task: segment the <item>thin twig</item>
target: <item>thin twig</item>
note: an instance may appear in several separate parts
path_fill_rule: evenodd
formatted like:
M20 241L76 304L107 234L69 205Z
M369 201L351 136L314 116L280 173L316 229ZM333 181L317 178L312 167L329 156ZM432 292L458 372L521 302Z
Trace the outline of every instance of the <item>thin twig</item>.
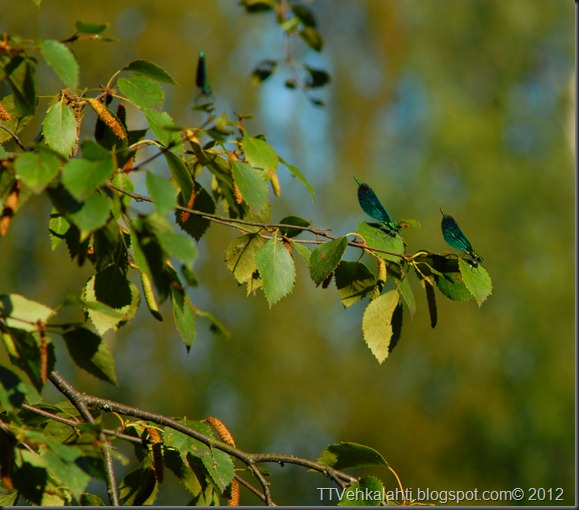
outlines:
M234 477L238 482L255 495L264 502L266 502L266 496L252 485L244 479L239 475L235 473ZM271 506L276 506L273 502Z
M26 150L26 147L23 145L18 136L9 129L4 126L0 125L0 129L2 129L8 133L13 138L16 143L22 150Z
M49 376L50 380L54 385L73 405L79 412L82 418L87 422L94 424L95 421L86 403L83 395L77 391L56 371L52 371ZM119 506L120 504L116 482L110 444L102 430L99 434L99 439L103 444L101 451L105 465L107 489L110 501L113 506Z
M60 416L54 414L44 410L25 403L23 403L21 407L29 411L67 425L76 429L80 424L78 421ZM110 429L102 429L102 432L108 436L115 437L126 441L145 446L148 444L148 440L122 433L118 431Z
M299 226L295 225L257 222L224 217L180 206L176 206L177 210L185 212L205 218L211 221L244 231L248 233L252 233L252 231L241 227L243 225L258 227L268 231L274 229L288 228L300 230L311 233L317 236L326 238L334 241L339 238L328 233L329 229L320 229L312 227ZM373 252L383 253L406 259L408 255L371 247L363 243L352 241L348 241L348 246L372 251ZM127 191L111 183L107 183L107 187L132 198L139 201L143 201L153 203L152 199L145 195ZM292 239L292 242L297 242L303 244L323 244L323 241L316 240L296 240ZM271 238L271 236L260 234L265 238Z

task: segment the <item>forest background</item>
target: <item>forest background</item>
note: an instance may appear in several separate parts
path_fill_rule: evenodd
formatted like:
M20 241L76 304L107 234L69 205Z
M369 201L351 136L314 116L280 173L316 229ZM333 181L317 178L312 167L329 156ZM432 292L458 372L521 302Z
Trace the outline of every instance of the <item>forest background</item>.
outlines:
M138 58L154 61L169 71L180 87L165 87L167 107L178 125L196 125L202 114L191 109L196 94L195 69L199 50L205 51L217 111L255 114L246 124L253 133L263 132L279 154L302 170L316 190L315 203L297 180L280 171L281 197L273 199L274 219L297 213L338 236L352 231L365 216L357 206L355 175L372 185L393 216L418 218L423 227L404 232L411 249L448 249L440 233L439 205L459 219L493 277L494 291L482 307L439 299L439 324L431 329L425 301L419 298L414 319L405 321L403 337L385 364L379 365L362 340L360 303L344 310L333 288L316 288L299 262L295 291L270 309L260 290L249 299L225 266L223 252L234 235L230 229L212 228L200 243L196 269L201 285L189 292L196 303L215 314L233 332L230 341L219 339L202 327L188 355L171 321L154 322L143 305L138 319L107 339L117 362L118 389L71 367L58 367L79 389L164 414L194 418L217 416L231 429L238 446L248 451L277 452L316 458L325 445L345 439L375 447L399 473L406 487L455 490L563 487L566 505L574 502L575 374L575 231L573 2L530 0L317 1L310 3L325 44L320 54L295 41L293 48L300 60L329 71L332 82L315 94L326 106L317 108L301 92L283 87L283 73L256 87L250 73L259 61L284 55L284 39L270 14L249 16L233 1L162 2L105 0L87 3L43 0L41 9L21 0L0 0L0 31L31 37L62 39L71 34L76 20L111 23L108 33L120 42L76 45L74 50L81 67L80 84L104 83L115 70ZM52 253L48 234L37 229L36 219L48 215L49 203L36 201L15 219L11 235L0 241L0 292L17 292L37 301L56 304L69 294L79 294L90 268L72 268L64 246ZM273 468L278 504L316 504L324 480L293 466ZM39 93L52 94L61 86L51 69L40 70ZM183 504L180 491L162 491L157 504ZM22 138L31 140L40 127L31 125ZM159 159L150 166L163 171Z

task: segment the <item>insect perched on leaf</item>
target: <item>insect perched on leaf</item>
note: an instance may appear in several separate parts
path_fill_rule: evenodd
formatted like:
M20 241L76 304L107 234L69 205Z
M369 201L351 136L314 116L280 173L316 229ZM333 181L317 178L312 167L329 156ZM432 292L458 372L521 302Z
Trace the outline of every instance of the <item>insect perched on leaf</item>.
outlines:
M380 227L390 235L393 236L400 232L401 226L395 224L387 211L383 206L371 187L368 184L362 183L356 176L355 179L359 186L358 191L358 201L363 211L369 216L381 223Z
M206 68L205 59L205 55L204 51L200 51L197 65L196 78L196 86L200 89L203 95L210 96L212 91L210 86L208 82Z
M440 210L443 216L441 224L441 228L444 239L450 246L467 254L470 258L469 262L471 263L473 267L477 267L479 263L483 263L483 258L474 250L470 242L464 234L453 217L445 214L441 207Z

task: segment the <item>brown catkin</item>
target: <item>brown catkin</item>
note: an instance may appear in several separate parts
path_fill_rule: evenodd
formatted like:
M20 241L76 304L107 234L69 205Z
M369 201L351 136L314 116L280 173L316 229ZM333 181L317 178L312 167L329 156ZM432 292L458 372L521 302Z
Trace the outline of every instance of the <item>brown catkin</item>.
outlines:
M5 199L2 211L0 215L0 237L5 236L9 228L17 207L18 205L20 189L20 181L16 180L12 186L11 190Z
M227 501L228 506L239 506L240 500L240 496L239 483L235 478L231 480L230 491L230 496L228 499L228 503Z
M218 418L212 417L208 417L207 420L211 426L215 429L219 436L222 441L232 446L235 446L235 442L232 435L227 428Z
M152 452L153 458L153 470L155 474L156 480L160 483L164 480L164 463L162 447L163 445L161 436L158 430L150 426L147 430L151 443Z
M0 104L0 121L7 121L11 120L12 117L10 113L7 112L1 103Z
M271 173L271 180L272 188L274 192L275 196L279 197L281 193L281 190L279 181L278 177L276 173Z
M40 343L39 350L40 372L40 378L42 383L46 384L48 376L48 343L46 338L45 327L44 323L38 319L37 324L39 335Z
M92 98L86 98L89 104L106 126L108 126L116 137L122 140L126 139L126 135L125 131L119 121L115 118L107 107L97 100Z
M243 201L243 197L237 185L234 182L233 188L233 192L235 201L237 204L241 204Z
M207 421L218 434L222 441L232 446L235 446L235 442L232 435L224 424L217 418L208 416ZM233 478L227 492L229 492L227 500L227 506L239 506L240 498L239 484L237 480Z

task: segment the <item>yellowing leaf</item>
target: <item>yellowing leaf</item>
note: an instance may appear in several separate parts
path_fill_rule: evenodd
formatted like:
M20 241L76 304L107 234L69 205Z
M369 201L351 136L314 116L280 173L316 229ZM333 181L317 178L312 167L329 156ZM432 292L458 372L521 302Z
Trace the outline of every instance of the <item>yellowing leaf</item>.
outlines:
M399 329L402 323L393 325L394 312L399 304L399 294L395 289L382 295L369 303L364 313L362 324L362 328L365 340L372 353L380 364L386 359L394 346L398 338L394 336L395 330L395 326L399 336Z

